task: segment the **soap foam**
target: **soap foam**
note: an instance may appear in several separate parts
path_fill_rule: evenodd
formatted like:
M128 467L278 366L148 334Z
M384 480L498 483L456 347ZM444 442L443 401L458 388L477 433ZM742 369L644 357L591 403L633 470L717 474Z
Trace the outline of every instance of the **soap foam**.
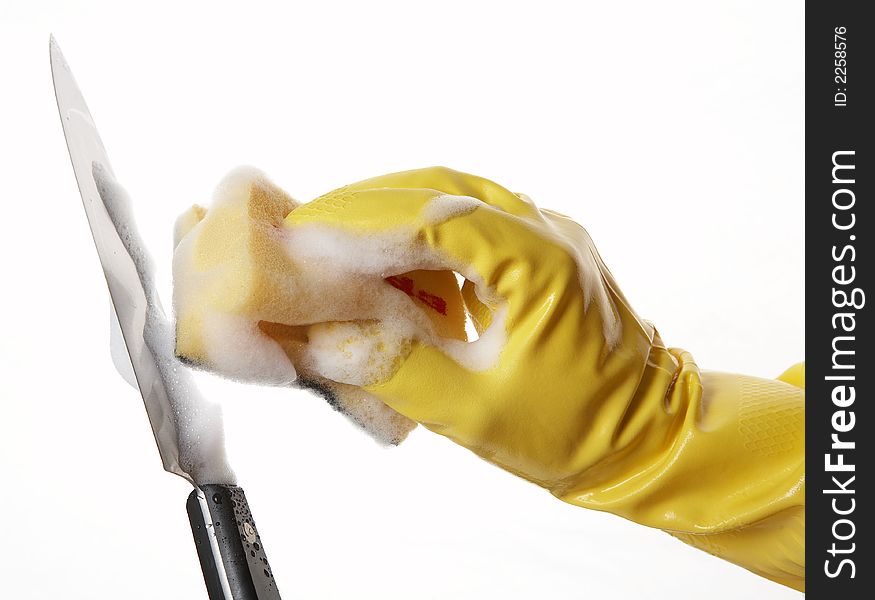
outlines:
M578 267L578 278L585 300L587 310L594 301L598 307L603 321L603 335L609 350L615 349L622 339L622 322L617 308L608 291L611 287L610 283L604 280L604 273L610 273L602 261L588 232L569 217L548 209L540 209L547 223L551 228L556 240L560 242L569 254L573 256ZM626 309L634 313L630 306Z
M470 213L477 208L485 204L478 199L468 196L462 196L445 194L432 199L424 208L421 215L421 219L425 224L434 225L442 223L452 218Z
M195 484L235 484L236 478L226 458L221 408L201 397L185 366L174 355L175 332L163 312L155 287L151 261L135 227L128 194L116 181L107 168L101 164L93 163L92 173L102 200L124 246L131 257L144 290L147 304L143 337L146 346L153 356L159 373L163 381L171 411L171 419L174 425L181 469L190 476Z
M280 346L260 329L257 323L235 315L206 312L204 316L203 329L204 339L208 352L207 359L213 370L226 377L243 382L256 383L275 386L286 386L292 384L298 377L294 366Z
M334 322L315 324L308 328L309 341L307 348L309 363L313 370L328 379L336 382L359 386L380 382L389 378L396 370L398 361L409 351L410 338L397 328L387 327L379 322Z

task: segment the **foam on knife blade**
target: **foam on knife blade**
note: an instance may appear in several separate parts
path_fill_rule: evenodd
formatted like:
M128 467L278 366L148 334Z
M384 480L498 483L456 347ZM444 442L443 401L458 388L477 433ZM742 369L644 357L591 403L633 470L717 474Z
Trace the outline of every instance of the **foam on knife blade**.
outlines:
M180 466L196 484L236 484L236 477L227 460L224 442L224 430L220 406L203 398L199 393L186 366L174 355L175 331L162 309L155 289L152 266L135 226L128 195L104 165L94 162L92 170L95 183L112 222L135 266L146 294L147 307L143 336L146 345L153 355L164 384L172 411L171 419L176 429Z

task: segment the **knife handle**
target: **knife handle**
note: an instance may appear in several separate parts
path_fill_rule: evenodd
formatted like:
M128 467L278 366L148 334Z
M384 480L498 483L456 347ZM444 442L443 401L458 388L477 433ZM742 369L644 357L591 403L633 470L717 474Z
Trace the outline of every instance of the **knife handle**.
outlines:
M186 507L203 574L210 600L280 600L280 596L259 535L242 488L232 485L206 484L194 489L187 499Z

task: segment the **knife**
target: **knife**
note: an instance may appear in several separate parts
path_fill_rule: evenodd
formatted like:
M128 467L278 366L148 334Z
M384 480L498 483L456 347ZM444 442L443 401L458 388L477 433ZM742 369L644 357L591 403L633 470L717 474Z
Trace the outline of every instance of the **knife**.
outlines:
M161 306L154 284L153 268L135 227L128 196L116 180L89 110L54 36L50 38L50 62L57 104L71 161L95 245L108 285L112 305L165 470L189 481L194 487L185 505L210 600L279 600L278 590L245 496L225 460L219 408L201 398L185 366L174 356L172 326Z

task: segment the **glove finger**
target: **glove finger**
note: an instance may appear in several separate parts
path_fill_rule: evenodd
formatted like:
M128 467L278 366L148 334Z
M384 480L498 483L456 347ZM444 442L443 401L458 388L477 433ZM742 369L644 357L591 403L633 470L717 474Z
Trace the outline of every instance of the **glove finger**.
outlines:
M478 336L482 334L489 326L492 320L492 312L488 306L477 296L476 287L471 281L466 280L463 285L461 291L461 295L467 312L470 316Z
M464 196L475 198L491 206L518 217L540 219L538 209L527 196L516 194L488 179L444 167L429 167L383 175L346 186L344 190L353 191L370 189L389 188L432 189L449 195Z

